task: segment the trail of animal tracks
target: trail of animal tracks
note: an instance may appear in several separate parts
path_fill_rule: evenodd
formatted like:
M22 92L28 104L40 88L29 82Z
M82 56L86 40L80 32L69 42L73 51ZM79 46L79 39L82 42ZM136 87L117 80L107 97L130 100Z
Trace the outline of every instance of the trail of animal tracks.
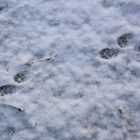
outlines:
M140 140L140 46L140 4L139 0L0 0L0 140Z

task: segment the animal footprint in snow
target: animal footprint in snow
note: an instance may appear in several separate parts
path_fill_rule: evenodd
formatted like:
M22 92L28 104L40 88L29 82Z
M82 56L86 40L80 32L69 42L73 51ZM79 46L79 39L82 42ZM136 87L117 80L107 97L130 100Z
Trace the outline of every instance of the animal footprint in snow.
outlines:
M20 72L16 74L15 73L14 80L15 82L19 83L24 82L27 78L27 71L24 71Z
M108 8L112 7L114 5L113 1L105 0L103 0L101 4L102 4L103 7Z
M100 51L99 52L100 57L106 59L110 59L110 58L118 56L119 52L119 50L118 49L110 48L105 48Z
M17 86L8 84L9 85L6 85L0 86L0 96L4 96L8 94L12 94L16 92L17 88Z
M6 135L7 137L10 136L11 136L15 133L16 129L15 128L11 126L7 126L1 133L2 135Z
M129 42L133 37L134 35L131 33L126 33L117 38L117 42L120 47L122 47L122 48L127 46Z

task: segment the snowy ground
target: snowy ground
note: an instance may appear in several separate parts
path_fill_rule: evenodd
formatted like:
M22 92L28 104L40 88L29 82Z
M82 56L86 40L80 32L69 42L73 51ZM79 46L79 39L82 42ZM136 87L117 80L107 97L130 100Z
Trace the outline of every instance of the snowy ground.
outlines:
M140 140L140 0L0 0L0 140Z

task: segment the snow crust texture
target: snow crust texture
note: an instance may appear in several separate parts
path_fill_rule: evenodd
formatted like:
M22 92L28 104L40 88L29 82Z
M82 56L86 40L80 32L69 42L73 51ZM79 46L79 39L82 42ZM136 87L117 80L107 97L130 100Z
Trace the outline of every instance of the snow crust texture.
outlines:
M0 0L0 140L140 140L140 19L140 0Z

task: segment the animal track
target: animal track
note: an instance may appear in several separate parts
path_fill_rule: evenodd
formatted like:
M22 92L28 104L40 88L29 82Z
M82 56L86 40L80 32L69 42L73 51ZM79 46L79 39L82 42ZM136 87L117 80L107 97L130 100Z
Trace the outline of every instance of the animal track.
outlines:
M25 66L29 67L36 63L47 61L53 60L53 59L57 57L57 54L52 54L47 58L38 60L30 59L26 64L25 62Z
M4 10L4 9L8 7L8 4L5 2L1 2L0 0L0 12Z
M48 23L49 26L52 27L56 27L60 25L60 21L58 20L49 20Z
M105 0L102 1L102 6L106 8L109 8L113 5L113 1Z
M20 112L24 112L26 110L19 108L15 107L11 105L6 105L9 106L11 108L16 110Z
M20 109L13 106L5 104L0 104L0 140L13 140L11 139L15 140L15 135L16 135L20 136L21 132L23 134L21 139L26 139L30 140L29 139L33 140L36 136L34 135L31 136L31 133L32 135L34 130L35 130L32 124L28 121L28 117L25 112L18 110ZM30 135L25 135L28 134Z
M12 94L16 91L17 87L14 85L9 85L11 84L7 85L4 85L0 87L0 96L4 96L8 94Z
M120 47L122 47L122 48L127 46L129 42L133 37L134 36L133 33L126 33L117 38L117 42Z
M1 11L6 7L1 6L0 8L0 12Z
M24 82L27 78L27 71L23 71L18 73L14 76L14 81L18 83Z
M118 56L119 52L119 50L117 49L109 48L105 48L100 51L99 52L100 57L106 59L110 59L110 58Z
M14 134L16 130L15 129L14 127L10 126L9 126L2 131L3 136L5 134L6 135L10 135L10 136Z
M126 3L122 5L121 9L120 9L123 15L126 15L124 16L131 14L129 15L139 14L140 10L140 5L134 2L135 1L129 1L131 2L126 2Z

